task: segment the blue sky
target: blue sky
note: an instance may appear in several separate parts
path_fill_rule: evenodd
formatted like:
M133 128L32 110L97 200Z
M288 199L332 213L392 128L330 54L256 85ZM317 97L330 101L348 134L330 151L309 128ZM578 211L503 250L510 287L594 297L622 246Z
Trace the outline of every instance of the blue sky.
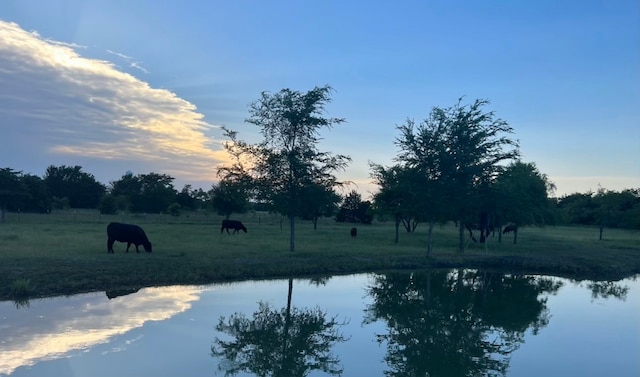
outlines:
M260 142L259 128L246 122L248 104L258 99L262 91L276 92L284 88L303 91L328 84L334 88L332 103L327 108L327 116L345 118L347 122L324 132L320 149L350 155L354 161L339 177L355 182L365 198L377 188L371 184L369 162L390 165L398 151L393 142L398 133L395 127L410 118L420 122L433 106L452 107L462 95L467 103L479 98L491 100L490 109L513 127L525 162L532 162L557 185L556 195L599 189L640 188L640 4L636 1L386 1L239 1L3 0L0 6L0 166L42 176L48 165L80 165L104 184L118 179L125 173L166 173L176 178L176 189L187 183L207 190L215 180L215 167L225 161L221 124L238 132L241 140Z

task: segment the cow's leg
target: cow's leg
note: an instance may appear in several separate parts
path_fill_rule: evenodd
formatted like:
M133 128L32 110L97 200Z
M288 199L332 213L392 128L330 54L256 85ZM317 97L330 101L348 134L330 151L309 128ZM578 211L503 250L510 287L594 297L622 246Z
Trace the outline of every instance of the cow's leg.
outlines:
M136 253L139 253L139 246L136 242L136 244L134 244L136 248Z
M225 228L224 225L221 227L221 229L220 233L222 234Z
M127 244L126 253L128 253L131 243L129 241Z
M108 253L114 253L113 246L113 245L115 241L114 239L108 238L107 244L108 248Z

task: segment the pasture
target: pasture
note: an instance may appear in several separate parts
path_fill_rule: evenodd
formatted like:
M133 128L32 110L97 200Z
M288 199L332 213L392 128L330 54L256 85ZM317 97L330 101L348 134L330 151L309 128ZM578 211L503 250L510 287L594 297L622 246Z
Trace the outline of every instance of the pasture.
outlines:
M357 224L357 237L351 237L350 231L354 224L335 222L332 218L320 219L317 231L309 221L296 221L296 251L290 254L288 222L275 215L263 213L248 213L231 217L243 222L248 229L248 233L229 234L220 232L221 216L203 212L182 214L176 217L168 215L101 215L95 211L66 210L44 215L9 213L6 223L0 224L0 300L29 298L103 290L140 288L146 286L180 284L202 284L234 280L331 275L386 270L455 267L497 269L509 273L543 273L580 279L617 280L640 272L640 230L605 229L603 241L598 241L598 230L594 228L570 227L521 228L518 234L518 244L514 245L510 234L504 235L501 243L491 237L487 245L469 243L465 254L456 253L458 231L454 224L436 225L434 232L434 252L426 255L427 225L421 223L413 234L400 229L400 243L394 244L394 222L376 222L370 225ZM153 253L125 251L126 243L115 242L113 255L107 253L106 225L113 221L137 224L143 227L153 246Z

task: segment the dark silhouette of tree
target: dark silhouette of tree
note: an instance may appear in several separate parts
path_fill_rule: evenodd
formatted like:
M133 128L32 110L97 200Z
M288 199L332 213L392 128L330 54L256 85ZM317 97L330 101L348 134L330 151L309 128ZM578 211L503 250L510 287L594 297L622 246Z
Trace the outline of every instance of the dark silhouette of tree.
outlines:
M111 187L110 194L114 196L124 203L129 210L136 213L159 213L167 211L172 203L176 202L177 193L172 183L174 178L168 175L155 173L133 175L128 171L120 180L111 182Z
M81 166L70 166L62 165L58 167L52 165L47 168L43 179L49 193L55 198L67 198L71 208L98 208L100 200L105 193L106 189L104 185L96 180L92 174L83 172Z
M209 192L212 207L221 215L228 219L232 213L244 213L249 209L250 205L247 188L242 182L223 179L216 185L214 184Z
M326 313L319 309L299 309L291 306L293 284L293 280L289 279L287 307L280 310L274 309L262 301L251 319L240 313L233 314L230 318L221 317L215 330L225 333L233 338L232 340L215 339L211 348L212 356L222 358L219 369L224 370L226 376L232 376L241 372L252 373L259 376L303 377L314 371L320 371L332 375L342 375L342 369L339 365L339 359L330 352L332 345L347 340L337 331L337 326L343 325L335 317L327 319Z
M539 172L534 163L525 163L518 161L509 165L499 174L494 185L495 192L493 202L497 217L510 223L513 230L513 243L517 243L517 235L518 227L529 225L544 225L550 208L548 194L554 190L555 186L548 180L547 176ZM498 225L503 225L501 221Z
M634 213L640 216L640 190L623 190L619 192L600 188L592 198L591 202L594 208L594 219L599 228L599 240L603 239L604 227L619 228L640 228L640 217L628 216Z
M290 231L290 252L295 251L295 217L301 216L302 191L307 185L318 184L330 189L341 184L334 175L336 171L344 169L351 160L348 156L338 155L320 151L317 146L320 140L319 132L323 128L331 128L333 125L343 123L344 119L322 117L325 107L331 100L331 86L316 87L306 93L285 89L275 93L263 92L260 99L251 104L249 110L250 115L246 122L260 127L264 142L253 145L237 140L235 131L227 132L232 141L228 145L235 149L237 155L246 156L253 162L247 172L257 188L257 201L268 203L273 209L289 219Z
M369 224L373 221L372 206L370 201L363 201L361 195L354 190L351 190L343 199L336 216L336 221L341 222L358 223Z
M21 180L25 187L28 195L27 197L23 197L19 205L19 210L26 212L46 213L51 210L52 206L51 196L48 192L46 185L43 179L38 176L30 174L22 174Z
M524 339L524 332L530 328L535 333L548 324L549 316L545 298L539 296L556 292L561 285L550 278L506 275L479 271L460 270L456 271L424 271L413 273L392 273L376 276L368 291L374 301L366 311L365 324L381 320L387 322L388 332L377 335L379 342L387 345L385 360L390 369L384 372L388 376L461 376L506 375L511 354L517 349Z
M316 231L319 218L325 216L331 216L336 213L337 206L341 199L339 195L332 189L316 183L312 183L301 188L301 205L300 212L303 219L312 221L314 229Z
M506 121L495 118L494 112L485 112L483 108L490 103L485 100L477 100L469 105L461 105L461 98L455 106L443 109L436 107L432 108L428 118L416 126L412 120L398 127L400 135L395 141L400 150L396 160L405 166L419 170L424 178L426 196L433 193L430 202L446 206L448 217L459 222L459 252L464 252L466 224L480 212L482 204L481 189L493 182L502 168L502 163L517 158L519 154L517 142L508 137L513 131Z
M6 210L11 204L22 200L23 198L28 196L27 189L20 178L20 172L14 170L10 168L0 168L0 222L6 222Z

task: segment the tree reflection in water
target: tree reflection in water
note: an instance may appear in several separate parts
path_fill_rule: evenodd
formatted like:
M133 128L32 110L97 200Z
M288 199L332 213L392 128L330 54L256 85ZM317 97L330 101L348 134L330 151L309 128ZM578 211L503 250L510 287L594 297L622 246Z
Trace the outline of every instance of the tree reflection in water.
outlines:
M378 342L387 346L385 360L390 369L384 372L389 376L455 376L506 375L511 354L523 343L525 331L530 328L535 334L549 323L549 312L546 306L546 298L539 298L543 293L552 294L558 291L562 284L552 278L536 276L519 276L469 270L415 272L414 274L394 273L375 276L368 291L374 301L366 310L365 323L372 323L381 319L387 323L389 333L377 335Z
M248 318L242 313L235 313L228 318L220 317L216 330L228 334L233 340L226 341L216 337L211 348L212 356L224 358L218 369L224 370L226 376L234 375L242 371L252 373L258 376L307 376L311 371L318 370L333 375L339 375L343 372L339 364L339 359L330 352L332 345L346 340L338 331L337 327L345 324L334 317L327 319L327 314L318 308L310 309L303 309L292 307L291 302L293 286L293 280L289 279L287 307L280 310L273 309L266 303L260 302L257 311L253 314L253 318Z

